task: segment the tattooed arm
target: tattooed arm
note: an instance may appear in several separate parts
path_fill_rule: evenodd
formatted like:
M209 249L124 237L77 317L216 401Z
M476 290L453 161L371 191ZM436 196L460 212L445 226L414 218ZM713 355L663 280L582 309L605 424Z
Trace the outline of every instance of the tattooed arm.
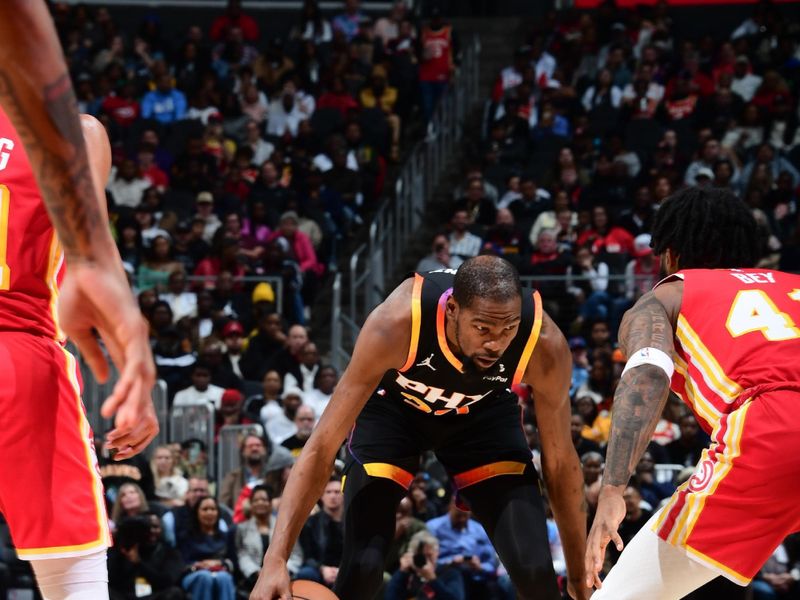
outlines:
M98 206L77 111L76 99L52 22L44 2L37 0L3 0L0 4L0 101L23 142L35 174L43 199L70 264L77 260L108 261L114 244L105 220Z
M0 102L24 144L44 202L67 258L67 271L59 298L58 311L63 330L77 345L98 379L105 382L109 375L109 367L94 332L98 331L121 375L102 408L103 417L109 418L116 414L115 429L109 434L108 447L118 450L116 458L121 460L141 451L159 430L150 394L156 376L149 345L147 327L130 290L108 224L108 220L96 192L86 146L91 146L98 184L107 177L108 162L101 157L109 151L106 131L95 121L86 121L82 129L78 116L75 96L52 21L43 0L1 0L0 5Z
M651 364L642 364L628 370L620 380L614 396L611 435L609 441L598 507L587 543L586 554L586 585L601 587L599 577L607 544L613 540L619 551L623 548L617 530L625 515L625 506L622 495L630 477L653 435L669 394L670 381L663 369ZM629 357L642 348L655 348L671 356L673 351L673 333L682 297L683 281L675 281L661 286L641 297L625 315L619 330L620 345L624 354Z

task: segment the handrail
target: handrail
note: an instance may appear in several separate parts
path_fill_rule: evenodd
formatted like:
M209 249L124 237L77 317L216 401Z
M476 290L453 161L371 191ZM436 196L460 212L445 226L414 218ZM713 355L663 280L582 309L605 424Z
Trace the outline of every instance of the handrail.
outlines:
M391 197L383 198L370 224L368 242L357 249L350 258L350 273L349 298L342 298L342 282L337 273L334 283L331 335L331 359L334 365L341 369L349 358L360 327L369 312L382 301L388 292L386 285L406 257L403 252L422 224L425 206L451 157L457 153L457 145L463 138L465 118L479 98L479 62L481 47L479 38L475 36L466 44L462 56L462 61L452 85L440 100L429 126L427 137L416 144L400 171Z

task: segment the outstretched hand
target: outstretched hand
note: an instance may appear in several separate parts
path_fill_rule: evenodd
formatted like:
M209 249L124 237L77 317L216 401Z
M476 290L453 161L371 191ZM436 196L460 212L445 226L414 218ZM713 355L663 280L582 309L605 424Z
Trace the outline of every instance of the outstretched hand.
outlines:
M613 541L618 551L622 552L624 545L618 531L619 526L626 514L625 502L619 492L605 488L600 495L598 506L590 533L587 539L585 561L585 568L586 578L585 583L587 588L595 587L599 589L603 586L599 576L603 567L606 548L609 542Z
M150 394L155 381L155 368L149 344L147 324L133 298L122 269L112 256L107 262L101 263L77 260L69 263L59 298L59 320L65 333L74 341L100 383L108 380L109 366L94 332L98 332L121 376L100 410L104 418L115 416L115 428L107 435L107 448L116 450L115 459L122 460L141 452L160 430Z

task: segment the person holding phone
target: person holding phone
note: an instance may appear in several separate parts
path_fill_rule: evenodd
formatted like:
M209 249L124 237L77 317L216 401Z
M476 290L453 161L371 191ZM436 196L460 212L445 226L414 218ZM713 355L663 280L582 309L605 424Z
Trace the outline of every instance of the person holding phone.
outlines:
M440 574L436 574L440 548L438 539L425 529L416 533L409 542L408 551L401 556L399 569L392 575L385 592L384 600L405 600L412 598L443 600L456 600L464 597L464 586L460 573L452 569L445 570Z

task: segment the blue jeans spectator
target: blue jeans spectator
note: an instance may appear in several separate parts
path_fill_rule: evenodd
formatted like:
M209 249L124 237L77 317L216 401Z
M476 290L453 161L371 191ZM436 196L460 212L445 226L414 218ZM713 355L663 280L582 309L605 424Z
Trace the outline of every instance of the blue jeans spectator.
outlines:
M420 81L421 98L421 102L424 118L426 122L430 122L439 100L446 90L448 86L448 82L444 82Z
M191 593L193 600L236 600L236 594L235 585L232 575L226 571L198 570L185 576L182 582L182 587L187 591Z

